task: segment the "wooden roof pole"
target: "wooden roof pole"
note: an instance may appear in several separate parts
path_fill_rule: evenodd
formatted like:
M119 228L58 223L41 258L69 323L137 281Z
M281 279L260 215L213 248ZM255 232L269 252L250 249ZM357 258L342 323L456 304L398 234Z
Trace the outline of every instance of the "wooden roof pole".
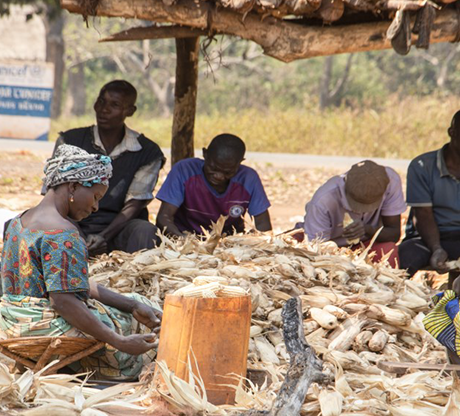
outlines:
M149 39L151 40L156 39L187 38L207 35L206 31L199 29L190 28L183 26L172 25L170 26L150 26L134 27L106 37L99 40L100 43L116 41L128 41Z
M193 37L191 38L180 38L176 39L176 54L177 58L176 65L175 98L172 132L171 153L171 164L173 165L180 160L194 156L194 127L195 121L198 80L199 37Z

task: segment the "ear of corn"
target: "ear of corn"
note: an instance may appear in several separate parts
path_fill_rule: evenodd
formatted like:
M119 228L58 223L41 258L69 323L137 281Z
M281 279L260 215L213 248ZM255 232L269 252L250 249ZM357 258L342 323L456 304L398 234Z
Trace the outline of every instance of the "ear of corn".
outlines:
M222 286L221 284L221 288L218 292L218 296L227 297L233 297L246 296L248 292L244 289L239 287L233 286Z
M216 282L221 284L224 285L228 284L228 278L219 276L198 276L193 279L193 285L198 286Z
M343 228L345 228L352 224L354 222L348 212L345 212L343 222ZM357 239L347 239L347 243L350 245L354 245L359 243L360 242L359 238L355 238Z
M331 329L335 328L338 324L338 321L336 317L323 309L315 308L311 308L310 310L310 314L312 318L313 319L322 327L326 329Z
M211 297L215 297L220 288L220 284L216 282L205 284L197 286L193 284L189 285L177 290L173 293L175 296L196 297L208 297L211 293Z
M308 320L304 321L303 325L306 336L307 335L313 332L319 328L320 326L318 322L312 319L310 320Z
M322 309L324 306L332 304L332 301L327 298L319 296L311 295L301 295L300 298L302 299L303 307L306 308L310 307L314 307Z
M360 332L355 338L353 344L353 350L360 352L368 349L368 344L369 340L373 337L373 333L371 331L365 330L367 331Z
M322 309L325 311L333 315L338 319L342 320L347 318L348 316L347 312L346 312L342 309L336 306L332 305L327 305Z
M369 341L368 343L369 347L369 350L375 352L382 351L384 348L387 342L389 337L387 332L386 331L380 330L375 333Z
M240 287L223 285L218 282L223 280L214 281L214 279L209 283L204 283L205 279L199 279L198 284L194 282L193 284L183 287L175 291L172 295L178 296L204 298L227 297L236 297L245 296L249 293L246 290Z

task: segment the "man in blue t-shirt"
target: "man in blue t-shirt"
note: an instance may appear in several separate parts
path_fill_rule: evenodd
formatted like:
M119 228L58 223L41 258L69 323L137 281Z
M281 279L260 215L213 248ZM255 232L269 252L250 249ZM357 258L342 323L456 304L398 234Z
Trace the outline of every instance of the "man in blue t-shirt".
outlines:
M260 231L267 231L272 229L268 209L270 204L256 170L240 164L244 159L245 145L241 139L231 134L221 134L214 138L207 149L203 148L203 159L193 158L183 160L174 165L162 187L156 197L162 202L157 217L157 226L171 235L184 236L184 231L202 234L202 228L210 230L211 222L216 222L221 215L228 216L224 228L224 232L231 233L244 231L244 216L247 211L254 219L256 228Z
M450 142L444 145L441 149L423 154L415 158L409 166L407 177L407 204L412 208L405 239L399 249L401 268L407 268L410 275L423 268L430 267L441 273L449 271L446 265L446 260L457 260L460 256L460 114L459 110L454 116L448 131ZM449 289L452 283L459 272L449 272Z

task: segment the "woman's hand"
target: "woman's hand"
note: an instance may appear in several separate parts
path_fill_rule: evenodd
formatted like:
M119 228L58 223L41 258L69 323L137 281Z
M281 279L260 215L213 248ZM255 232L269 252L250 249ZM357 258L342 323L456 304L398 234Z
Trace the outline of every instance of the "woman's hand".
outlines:
M136 302L132 312L133 317L140 323L154 330L155 334L159 332L161 323L162 313L140 302Z
M156 334L152 333L153 334L137 334L126 336L121 336L118 341L112 344L118 350L128 354L135 355L140 355L158 346L158 339Z

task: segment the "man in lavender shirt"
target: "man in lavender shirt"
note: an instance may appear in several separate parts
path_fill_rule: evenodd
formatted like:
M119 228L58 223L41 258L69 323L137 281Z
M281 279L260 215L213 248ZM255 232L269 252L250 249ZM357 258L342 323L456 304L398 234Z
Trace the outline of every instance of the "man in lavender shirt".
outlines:
M406 209L400 177L392 168L380 166L369 159L356 164L345 174L333 177L318 189L306 206L306 213L303 226L306 234L310 240L317 238L336 242L338 246L349 246L358 247L362 244L367 245L379 228L383 226L372 249L375 253L374 261L380 260L382 256L394 250L389 259L390 264L394 267L399 263L396 244L400 238L401 226L401 215ZM344 217L347 212L354 222L344 227Z
M223 231L227 233L240 232L244 231L244 222L243 218L246 212L254 218L255 226L259 231L267 231L272 229L268 210L270 203L266 195L260 179L256 171L240 163L244 160L245 148L244 142L238 137L230 134L222 134L215 137L207 148L203 148L203 159L193 158L183 160L174 165L162 187L156 197L162 201L157 218L157 226L171 235L183 236L185 232L203 233L202 228L210 230L211 222L216 222L221 215L227 216Z

